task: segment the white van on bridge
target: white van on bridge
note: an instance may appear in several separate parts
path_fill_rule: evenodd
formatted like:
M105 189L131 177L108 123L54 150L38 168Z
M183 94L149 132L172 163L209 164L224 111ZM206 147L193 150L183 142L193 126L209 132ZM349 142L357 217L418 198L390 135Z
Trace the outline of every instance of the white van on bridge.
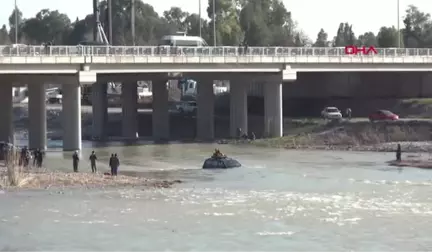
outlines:
M205 40L198 36L187 36L186 33L182 32L177 32L177 35L167 35L162 37L160 41L159 46L174 46L195 47L199 47L208 46L208 45Z

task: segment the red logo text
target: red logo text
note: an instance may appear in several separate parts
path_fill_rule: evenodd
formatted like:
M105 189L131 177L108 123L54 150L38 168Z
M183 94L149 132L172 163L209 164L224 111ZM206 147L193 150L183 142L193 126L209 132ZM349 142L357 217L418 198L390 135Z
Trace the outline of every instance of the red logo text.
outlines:
M356 55L360 54L363 55L378 54L378 53L375 47L373 46L368 47L366 46L359 47L352 45L350 46L346 46L345 49L345 54L350 55Z

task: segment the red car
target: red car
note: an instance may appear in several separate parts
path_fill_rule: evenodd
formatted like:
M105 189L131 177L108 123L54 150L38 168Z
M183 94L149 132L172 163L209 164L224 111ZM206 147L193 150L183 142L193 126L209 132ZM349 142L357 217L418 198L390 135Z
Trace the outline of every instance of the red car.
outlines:
M379 110L369 115L369 119L372 123L374 121L389 120L394 121L399 119L399 116L395 114L390 111L386 110Z

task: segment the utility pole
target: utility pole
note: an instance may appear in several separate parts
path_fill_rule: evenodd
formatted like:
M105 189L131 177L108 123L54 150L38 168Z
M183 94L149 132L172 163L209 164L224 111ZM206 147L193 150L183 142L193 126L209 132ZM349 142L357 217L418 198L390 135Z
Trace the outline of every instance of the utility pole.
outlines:
M197 0L199 1L199 35L202 39L202 26L201 11L201 0Z
M215 0L213 0L213 46L216 46L217 41L216 36L216 21L215 19L216 17L215 8L216 10L215 5Z
M98 0L93 0L93 22L94 20L93 29L93 40L94 42L98 41L98 32L99 26L98 28L99 19L98 4Z
M398 40L397 45L399 49L401 46L401 41L400 24L400 0L397 0L397 32Z
M112 0L108 0L108 30L109 44L112 45L113 45L113 40L112 23Z
M132 41L132 45L135 46L135 16L135 0L131 0L131 31Z
M17 0L15 0L15 4L14 2L15 6L15 44L18 44L18 15Z

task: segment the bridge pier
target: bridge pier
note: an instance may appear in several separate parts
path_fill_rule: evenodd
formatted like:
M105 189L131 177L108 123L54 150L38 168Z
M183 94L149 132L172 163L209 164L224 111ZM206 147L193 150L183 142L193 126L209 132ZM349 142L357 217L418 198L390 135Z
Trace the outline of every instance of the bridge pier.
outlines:
M170 135L169 114L168 92L166 84L167 80L164 79L160 80L152 80L153 105L152 124L153 138L156 140L169 140Z
M122 105L122 133L123 137L132 139L137 137L138 128L138 124L137 120L138 112L137 110L138 106L138 101L137 82L129 82L125 83L122 83L121 103Z
M267 137L283 137L283 124L282 101L282 81L271 81L264 84L264 135Z
M196 114L197 122L197 133L196 138L202 140L214 140L214 105L215 97L213 87L213 79L204 77L197 79L197 116Z
M92 137L96 139L103 139L107 136L106 127L108 119L108 111L107 88L107 83L98 82L92 85L91 97L92 103L92 119L93 117L92 126Z
M45 150L47 146L47 127L46 108L46 104L45 83L32 83L28 85L28 97L29 101L28 105L29 115L29 149L38 149Z
M8 142L14 144L13 116L13 112L12 91L12 83L2 83L0 86L0 115L2 116L0 126L0 141Z
M236 84L234 81L230 81L230 136L234 138L237 137L237 128L241 128L243 132L248 133L248 115L247 94L247 89L249 85L248 84L238 80Z
M63 95L63 101L62 105L63 109L63 127L64 131L63 140L63 150L68 151L81 150L82 146L81 133L81 90L80 85L78 81L74 81L70 83L66 83L62 85Z

